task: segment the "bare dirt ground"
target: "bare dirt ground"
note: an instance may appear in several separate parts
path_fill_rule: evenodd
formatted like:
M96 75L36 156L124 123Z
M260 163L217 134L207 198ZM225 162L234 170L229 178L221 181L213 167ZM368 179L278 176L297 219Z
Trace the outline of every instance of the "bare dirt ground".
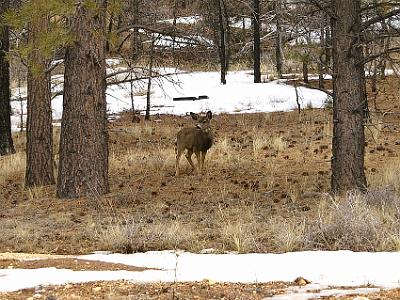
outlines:
M148 123L132 124L128 113L110 124L110 179L111 193L103 197L96 195L76 200L56 200L54 186L25 190L24 185L24 136L18 132L14 137L18 153L12 157L1 157L0 190L0 252L17 252L63 254L86 254L96 250L106 250L124 252L171 249L182 249L190 251L212 248L217 252L229 251L250 252L282 252L302 249L296 241L285 240L279 233L282 228L294 231L306 220L311 220L318 215L318 206L322 198L329 192L332 122L331 110L312 108L301 112L219 115L214 117L212 122L216 132L216 142L206 158L206 172L202 175L192 174L186 161L181 160L182 176L174 177L174 139L180 126L192 124L189 117L155 116ZM48 299L70 299L74 295L81 299L139 299L241 299L261 299L276 289L276 293L287 284L277 283L256 286L215 284L131 285L125 282L98 283L45 288ZM369 92L372 124L366 128L366 172L371 187L379 187L386 167L399 160L400 146L400 104L398 78L388 78L376 96ZM34 290L0 295L0 299L25 299L34 295ZM399 291L382 293L369 299L400 299ZM61 259L54 262L59 267L73 267L74 261ZM3 260L0 267L19 266L17 261ZM99 294L93 292L94 287L101 287ZM111 267L103 264L102 270ZM85 266L91 269L99 266Z
M221 299L232 300L240 299L259 300L280 293L287 285L284 283L274 283L254 285L230 284L222 284L216 283L211 285L207 282L199 283L152 284L136 285L123 281L115 282L101 282L53 287L46 287L39 290L30 289L14 293L8 293L3 299L8 300L27 299L36 295L36 299L127 299L154 300L158 299L162 300L181 299Z

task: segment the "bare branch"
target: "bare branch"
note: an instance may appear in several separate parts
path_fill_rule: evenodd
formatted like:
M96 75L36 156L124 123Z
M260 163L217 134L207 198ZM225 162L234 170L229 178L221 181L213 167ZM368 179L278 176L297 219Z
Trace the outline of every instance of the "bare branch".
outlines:
M362 32L370 26L378 22L400 14L400 8L397 9L395 9L385 14L381 15L379 15L375 17L363 22L361 28Z

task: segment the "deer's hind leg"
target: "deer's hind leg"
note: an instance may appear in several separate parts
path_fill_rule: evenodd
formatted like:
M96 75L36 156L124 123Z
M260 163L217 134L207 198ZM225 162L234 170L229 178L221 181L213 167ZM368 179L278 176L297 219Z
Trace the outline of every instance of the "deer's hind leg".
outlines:
M193 151L192 149L188 149L186 155L185 155L188 161L191 166L193 171L197 170L196 169L196 168L193 162L191 156L192 158Z
M201 155L199 151L196 151L194 152L196 156L197 166L198 171L200 172L201 168L201 160L200 155Z
M178 148L177 151L176 159L175 168L175 176L179 176L179 165L180 159L183 153L183 150L182 150Z

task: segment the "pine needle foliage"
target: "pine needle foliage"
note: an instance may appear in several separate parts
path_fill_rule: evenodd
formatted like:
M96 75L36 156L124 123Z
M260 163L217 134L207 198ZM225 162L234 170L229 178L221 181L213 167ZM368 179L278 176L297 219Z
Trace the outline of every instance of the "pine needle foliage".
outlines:
M38 74L44 71L42 67L34 61L30 61L31 54L35 51L39 51L43 58L50 61L54 58L56 52L74 41L73 36L69 33L67 23L68 16L72 15L75 9L76 0L28 0L18 7L10 10L5 14L4 21L17 35L21 37L20 42L17 49L12 52L19 57L26 65L30 67L33 74ZM35 34L34 40L25 37L30 34L29 30L30 26L34 26L41 23L43 19L48 20L48 29Z

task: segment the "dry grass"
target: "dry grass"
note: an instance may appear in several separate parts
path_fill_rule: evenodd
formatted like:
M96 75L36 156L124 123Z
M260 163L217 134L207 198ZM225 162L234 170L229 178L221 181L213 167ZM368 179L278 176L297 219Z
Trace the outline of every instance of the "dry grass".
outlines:
M259 204L260 199L258 199L257 193L243 189L238 189L233 199L230 191L225 188L221 188L218 193L213 193L213 197L217 198L219 204L214 213L209 215L209 223L212 224L211 229L211 234L216 235L216 240L220 242L216 246L218 251L233 251L242 253L253 252L258 252L271 250L271 230L269 221L271 216L260 210Z
M255 216L253 208L244 206L230 209L219 208L219 225L223 250L228 251L247 252L254 251L256 247L255 242L256 239Z
M53 220L52 218L46 219L40 219L36 220L30 216L25 220L0 220L0 227L2 234L0 237L0 243L16 252L23 252L32 253L37 252L37 249L45 249L49 252L55 249L46 248L46 241L43 236L50 235L50 230L54 230L55 224L58 223L57 227L62 228L65 224L65 220ZM57 234L51 238L57 238L61 240L64 236Z
M13 180L17 179L20 180L23 175L25 170L26 162L25 153L23 152L17 152L16 154L0 157L0 183L4 183L8 180Z
M257 158L262 154L262 150L264 150L270 146L271 145L270 141L267 137L263 136L259 133L255 131L254 130L253 137L253 154L255 158Z
M137 223L133 220L128 219L120 223L116 222L112 222L103 228L97 229L95 230L96 236L99 242L100 249L105 250L123 253L131 253L139 248L138 245L142 244L139 238L140 234L141 224Z
M400 200L398 196L389 190L381 190L377 191L371 191L365 194L357 193L349 193L345 199L334 199L329 197L321 203L319 210L319 218L310 224L305 235L305 241L309 249L324 249L331 250L348 249L356 251L398 251L399 241L400 237L399 208Z
M227 169L234 170L240 168L241 163L243 163L243 158L244 154L235 142L233 142L226 136L221 139L215 142L213 146L208 152L206 158L207 164L206 168L223 169Z
M160 245L164 249L187 249L191 251L198 251L199 249L198 245L199 241L200 232L196 225L192 223L179 220L180 219L176 219L167 222L161 221L151 225L147 227L144 231L144 236L146 236L148 240L155 242L155 244Z
M39 243L40 237L39 231L35 228L34 224L25 223L21 223L15 222L12 226L12 236L10 237L13 242L13 244L18 245L18 251L30 253L34 252L37 247Z
M269 149L278 152L283 152L287 147L287 143L282 135L276 136L270 133L262 132L257 128L253 128L252 132L252 142L253 154L256 159L262 156L264 150Z
M222 229L221 235L224 242L223 245L223 249L229 250L232 249L238 252L244 252L249 251L251 242L251 235L248 228L247 228L246 224L241 223L239 219L238 221L230 222L226 223L221 229Z
M139 168L145 172L150 172L162 174L167 171L171 171L174 167L175 161L175 154L173 149L169 148L164 148L158 147L151 151L142 150L140 151L133 151L132 149L128 149L124 154L117 155L114 153L111 154L110 159L110 172L115 173L124 170L128 172L132 169L132 173L135 172L134 168Z
M371 187L378 188L391 188L397 191L397 193L400 193L400 178L399 174L400 166L400 162L399 158L394 160L391 160L384 165L382 169L379 173L374 173L369 175L369 182Z
M40 200L45 198L47 195L46 191L44 187L32 187L27 189L28 199L30 201L40 201Z
M205 248L212 248L217 252L229 251L246 252L281 252L316 249L395 250L400 248L400 229L398 225L400 182L398 174L400 161L387 154L396 153L397 136L382 129L375 138L388 143L393 152L383 151L367 152L366 166L369 173L368 183L375 191L364 194L351 194L343 199L321 198L320 194L329 191L329 164L332 129L331 115L323 111L305 110L300 116L296 113L247 114L233 116L221 115L215 117L216 141L206 157L206 169L203 175L191 174L187 159L182 159L182 176L174 177L174 140L180 127L191 122L189 118L182 117L154 116L152 121L132 125L128 119L110 124L110 175L111 193L103 197L95 197L73 201L55 201L55 187L23 190L25 159L22 150L25 142L23 134L18 134L15 140L19 151L16 155L0 158L0 186L5 191L0 196L7 197L4 218L0 218L0 230L4 233L0 238L2 250L38 252L85 253L99 249L121 252L173 249L199 251ZM368 134L368 150L376 149ZM387 161L386 167L381 161Z
M138 251L143 251L151 249L187 249L191 251L198 251L202 248L199 245L199 236L201 232L198 230L196 224L184 222L176 219L167 222L159 220L152 219L151 223L146 222L151 218L142 216L136 220L132 218L127 219L123 218L110 219L108 224L95 230L97 240L101 249L115 252L130 253Z
M298 251L304 249L304 238L306 230L306 225L305 221L287 220L279 217L277 218L271 218L270 223L272 234L272 242L274 247L277 252L287 252Z

